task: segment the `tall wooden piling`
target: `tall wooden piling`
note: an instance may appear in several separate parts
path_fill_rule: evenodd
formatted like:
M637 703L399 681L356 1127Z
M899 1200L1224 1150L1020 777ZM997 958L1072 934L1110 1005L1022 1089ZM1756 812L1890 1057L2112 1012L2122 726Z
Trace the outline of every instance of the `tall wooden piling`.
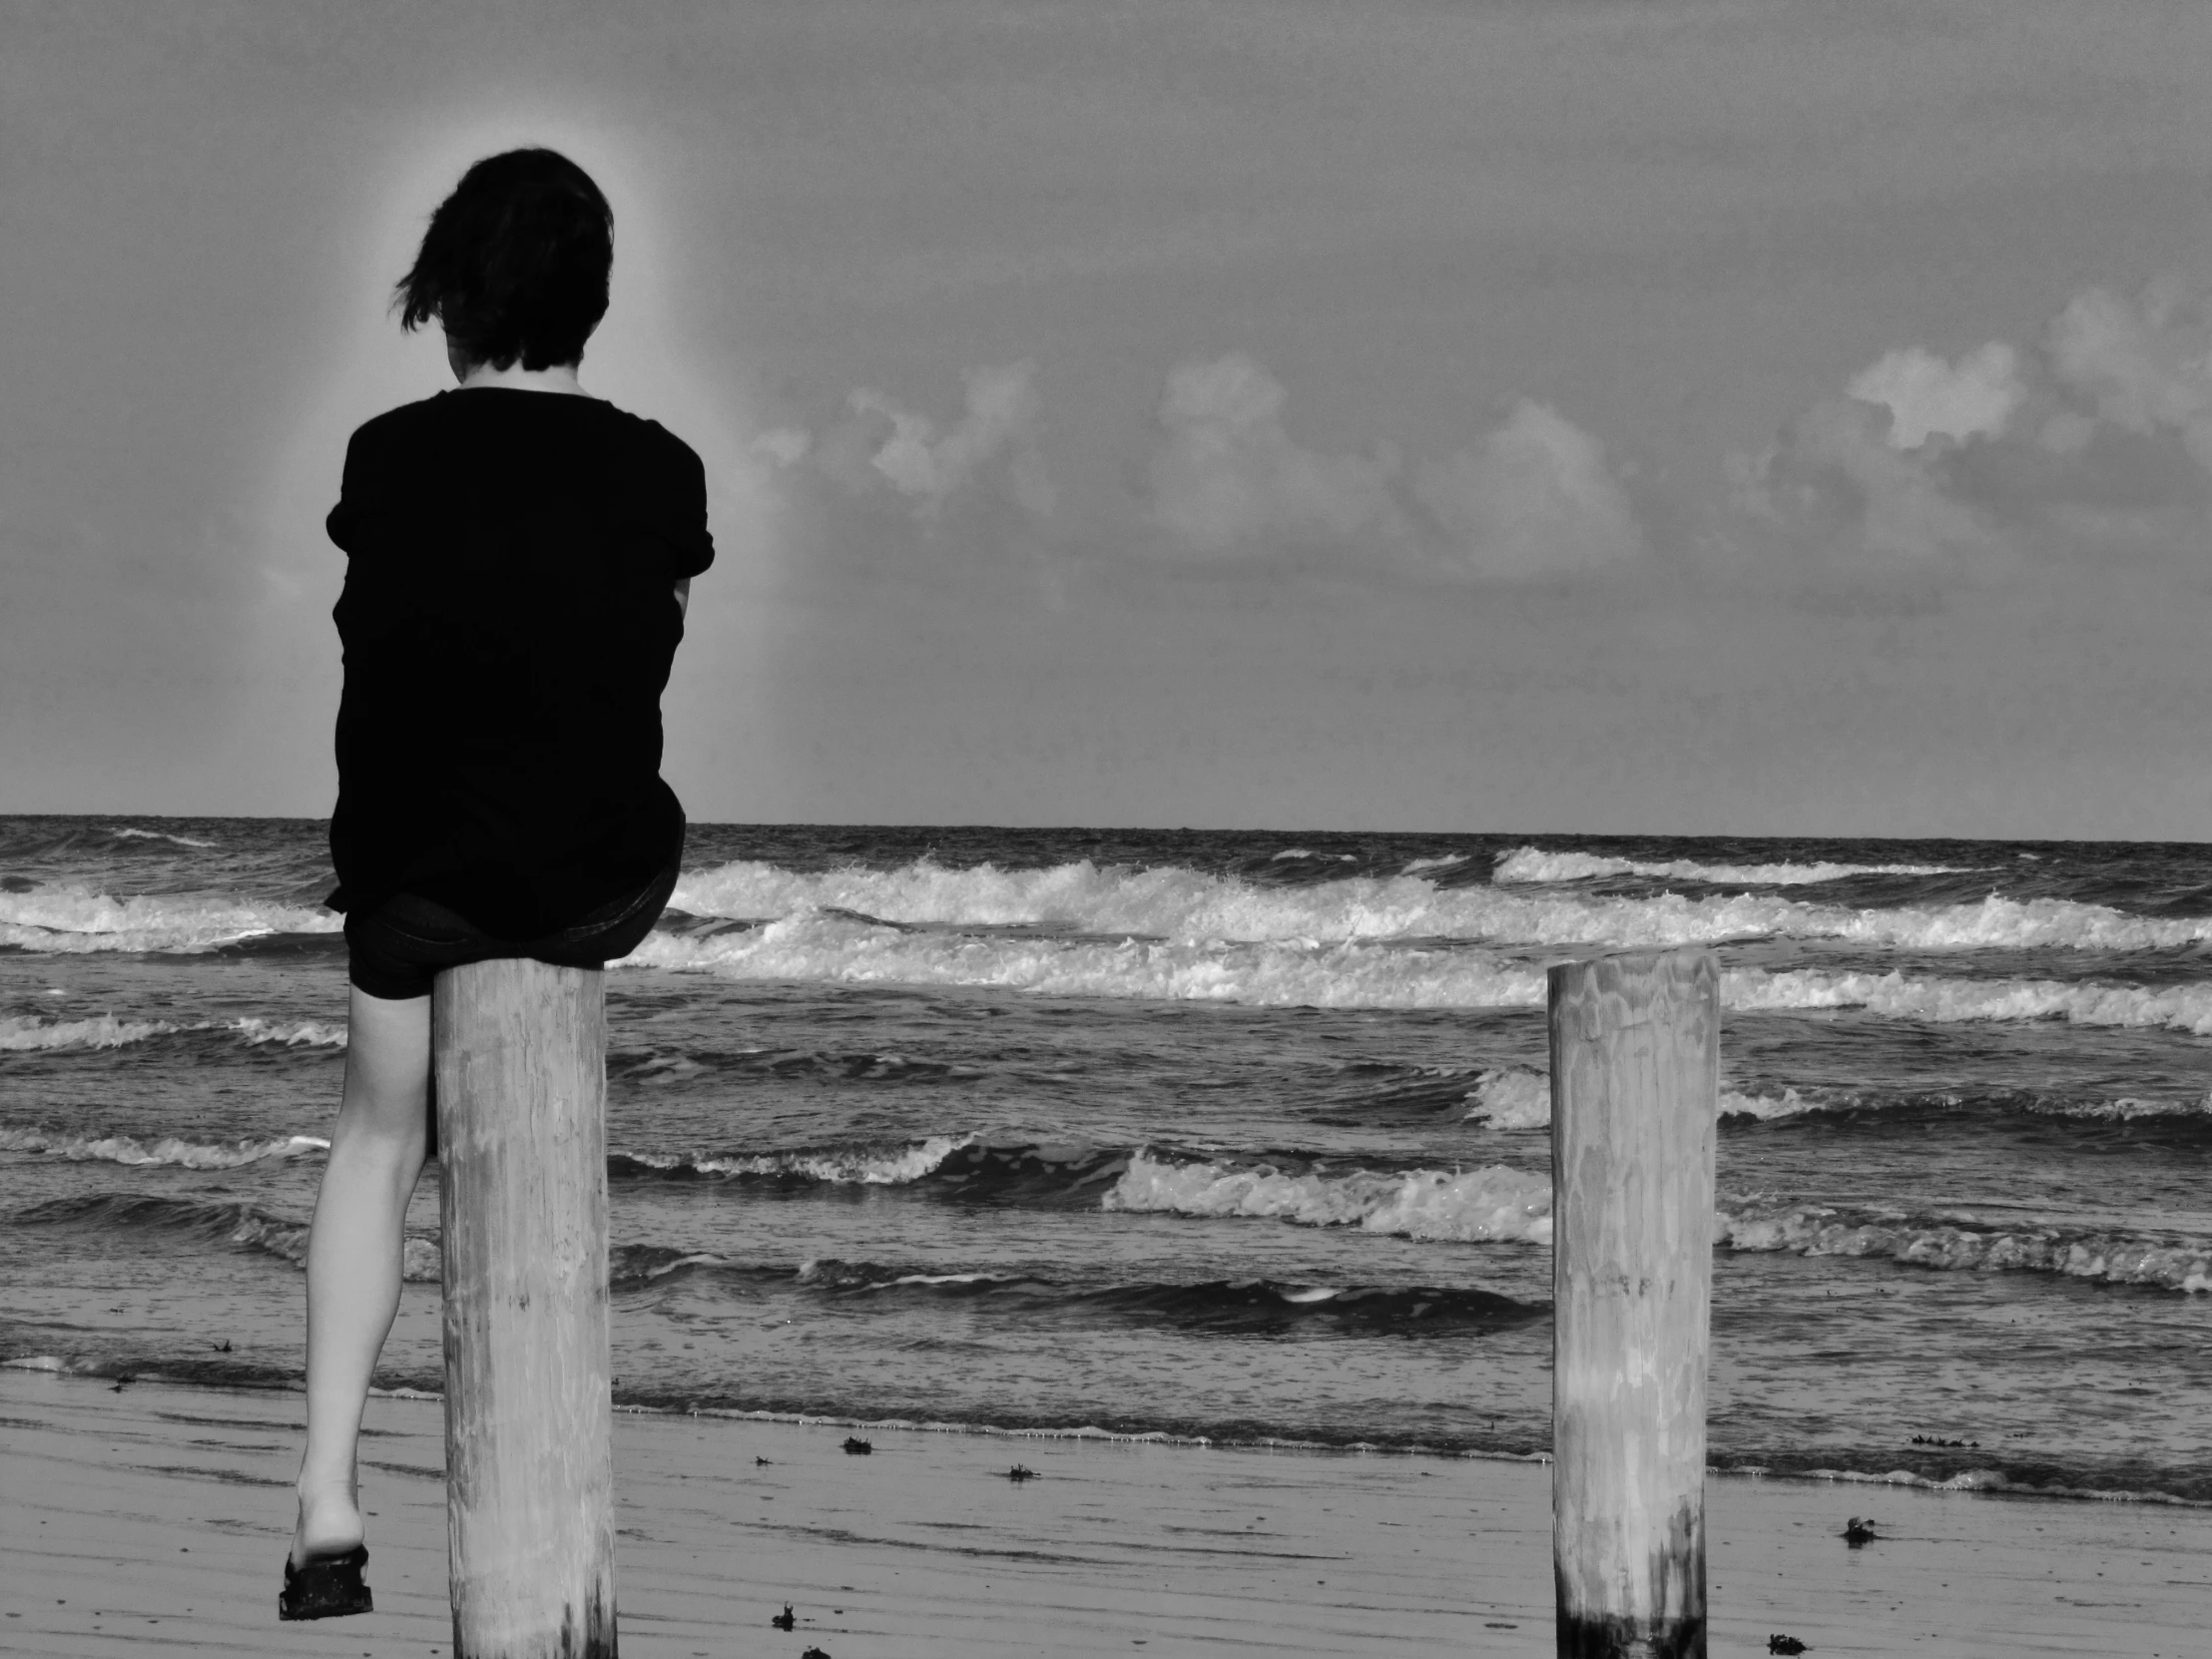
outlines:
M1554 1542L1559 1659L1703 1659L1707 1652L1704 1505L1707 1378L1718 1090L1719 974L1710 950L1616 953L1549 969L1554 1205Z
M436 978L432 1017L440 1132L448 1523L454 1659L613 1659L616 1654L604 1094L605 1017L602 973L523 960L493 960L442 971Z

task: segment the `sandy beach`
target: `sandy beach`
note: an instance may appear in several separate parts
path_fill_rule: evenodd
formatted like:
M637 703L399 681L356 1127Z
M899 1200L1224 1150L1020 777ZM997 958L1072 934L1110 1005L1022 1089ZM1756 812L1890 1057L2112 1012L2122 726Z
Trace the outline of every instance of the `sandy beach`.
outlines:
M1258 1653L1345 1655L1398 1649L1537 1656L1550 1653L1548 1469L1497 1461L1214 1450L873 1428L867 1457L843 1452L846 1427L617 1414L622 1640L632 1659L802 1655L810 1645L839 1659L1001 1654ZM7 1564L0 1652L51 1657L126 1653L438 1655L448 1648L440 1406L433 1400L377 1396L369 1405L363 1471L377 1612L362 1618L283 1626L274 1616L301 1412L294 1393L134 1384L13 1370L0 1375L0 1556ZM1819 1655L2121 1655L2168 1659L2198 1651L2212 1616L2212 1512L2166 1506L2034 1500L1822 1482L1724 1478L1709 1485L1714 1655L1765 1654L1769 1634L1793 1634ZM1855 1551L1838 1536L1848 1515L1873 1513L1884 1538ZM798 1622L788 1634L768 1622L789 1602ZM1017 1461L1038 1478L1008 1480Z

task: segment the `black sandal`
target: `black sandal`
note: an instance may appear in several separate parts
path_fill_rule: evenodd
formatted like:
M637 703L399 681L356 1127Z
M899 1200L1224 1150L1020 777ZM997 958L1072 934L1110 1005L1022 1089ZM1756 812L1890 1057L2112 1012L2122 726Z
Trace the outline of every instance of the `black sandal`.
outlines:
M303 1566L294 1567L288 1555L284 1565L284 1585L278 1601L279 1620L307 1620L369 1612L373 1610L372 1596L360 1573L368 1557L364 1545L355 1545L350 1551L334 1556L310 1557Z

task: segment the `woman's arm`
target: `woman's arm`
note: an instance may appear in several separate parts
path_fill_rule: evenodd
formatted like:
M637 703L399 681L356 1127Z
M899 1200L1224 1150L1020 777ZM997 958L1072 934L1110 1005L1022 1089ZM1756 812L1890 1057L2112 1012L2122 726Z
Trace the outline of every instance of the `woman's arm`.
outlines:
M680 616L688 616L688 599L691 582L688 577L676 581L673 586L674 596L679 609Z

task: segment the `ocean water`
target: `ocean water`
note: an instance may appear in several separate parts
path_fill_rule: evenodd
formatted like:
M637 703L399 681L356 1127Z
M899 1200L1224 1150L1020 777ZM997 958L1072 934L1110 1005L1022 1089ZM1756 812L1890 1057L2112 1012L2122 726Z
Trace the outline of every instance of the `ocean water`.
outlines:
M1246 1442L1532 1456L1549 1445L1550 1234L1544 964L1606 945L1712 942L1723 958L1725 1009L1710 1439L1714 1467L2212 1502L2212 847L2192 845L694 826L674 904L636 956L610 970L609 1124L617 1399L637 1405ZM21 817L0 828L0 1361L108 1375L282 1384L299 1377L303 1242L342 1069L347 993L319 822ZM438 1386L436 1166L411 1211L403 1303L378 1382Z

